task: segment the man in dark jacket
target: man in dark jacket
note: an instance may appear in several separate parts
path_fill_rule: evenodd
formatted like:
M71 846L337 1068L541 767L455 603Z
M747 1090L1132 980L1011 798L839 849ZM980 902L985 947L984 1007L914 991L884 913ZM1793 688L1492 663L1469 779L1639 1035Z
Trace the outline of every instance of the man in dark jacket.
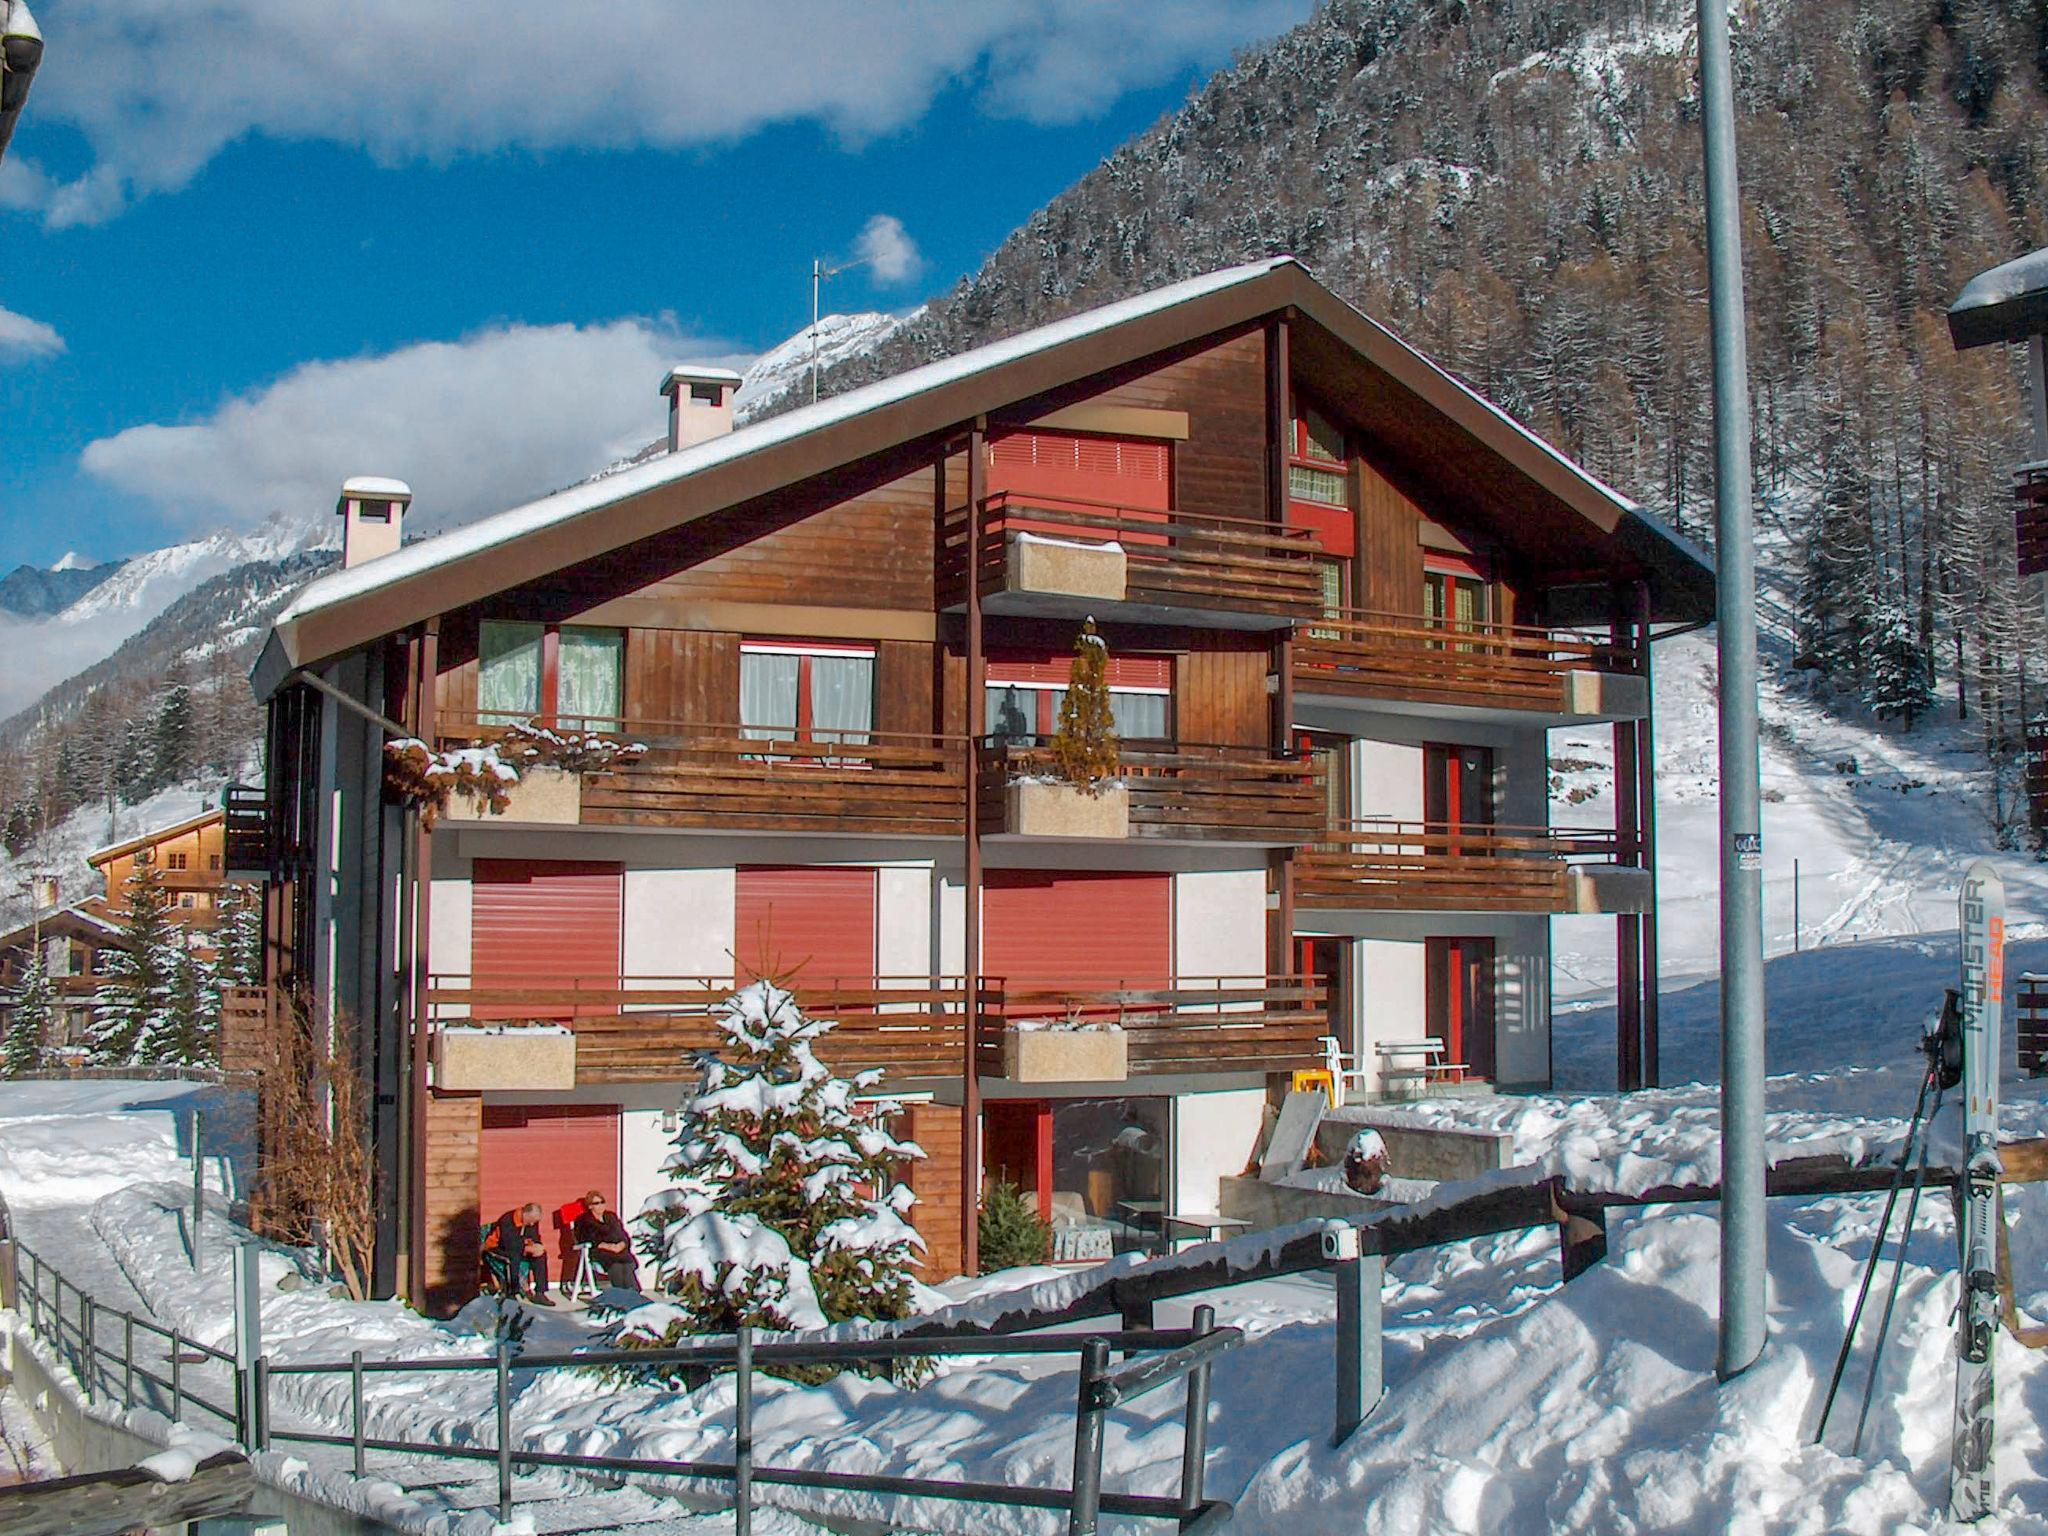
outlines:
M514 1288L536 1305L551 1307L554 1303L549 1293L546 1247L541 1240L540 1228L543 1212L539 1204L530 1202L522 1206L505 1212L496 1223L496 1250L510 1267Z
M573 1229L573 1242L589 1245L594 1267L602 1273L611 1287L639 1291L640 1283L630 1238L619 1216L611 1209L601 1192L591 1191L584 1198L585 1212L576 1219Z

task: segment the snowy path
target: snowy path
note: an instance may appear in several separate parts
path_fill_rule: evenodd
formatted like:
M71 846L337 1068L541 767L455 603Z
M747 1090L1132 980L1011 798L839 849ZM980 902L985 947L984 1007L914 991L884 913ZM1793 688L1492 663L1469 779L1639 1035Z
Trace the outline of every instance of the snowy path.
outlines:
M65 1277L64 1312L76 1323L81 1288L97 1303L96 1342L115 1357L95 1360L90 1386L101 1404L131 1403L172 1417L169 1389L124 1371L123 1311L223 1349L230 1346L232 1300L225 1220L211 1210L202 1241L203 1275L194 1276L184 1240L184 1204L190 1199L189 1114L200 1103L210 1126L229 1124L233 1110L218 1093L181 1084L9 1083L0 1097L0 1182L21 1244ZM493 1468L465 1461L371 1453L362 1483L352 1477L349 1451L274 1440L265 1470L346 1506L420 1533L489 1531L496 1523L497 1487ZM515 1518L535 1534L622 1531L638 1536L714 1536L731 1530L732 1519L637 1489L609 1487L565 1472L520 1473L514 1480ZM274 1381L272 1430L347 1431L347 1382ZM232 1424L190 1402L189 1393L231 1411L235 1391L230 1369L188 1350L176 1374L186 1401L182 1422L206 1432L232 1435ZM395 1437L419 1431L392 1410L419 1402L421 1382L385 1376L370 1394L370 1433ZM346 1359L351 1345L375 1345L343 1334L320 1333L309 1351L303 1337L265 1342L282 1358ZM168 1381L173 1375L168 1342L138 1327L132 1357L139 1368ZM766 1511L755 1523L764 1536L814 1536L814 1526ZM68 1367L80 1359L73 1330L60 1356ZM286 1264L267 1258L264 1277L271 1288ZM459 1429L489 1432L490 1416L483 1412ZM302 1311L327 1299L301 1291ZM483 1352L472 1336L462 1352ZM266 1302L266 1325L277 1307Z

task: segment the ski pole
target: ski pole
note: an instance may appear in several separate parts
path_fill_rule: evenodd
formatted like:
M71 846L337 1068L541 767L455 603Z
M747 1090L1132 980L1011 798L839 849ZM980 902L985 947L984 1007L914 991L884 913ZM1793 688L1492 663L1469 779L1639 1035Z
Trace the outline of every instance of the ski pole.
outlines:
M1920 1154L1911 1196L1908 1201L1904 1223L1895 1252L1892 1276L1871 1359L1851 1453L1859 1454L1875 1383L1894 1308L1919 1201L1924 1188L1929 1141L1924 1125L1920 1140ZM1945 1089L1937 1085L1928 1121L1938 1115Z
M1833 1369L1813 1443L1821 1444L1853 1346L1902 1185L1934 1075L1931 1069L1923 1078L1883 1209L1871 1252L1864 1266L1858 1292Z

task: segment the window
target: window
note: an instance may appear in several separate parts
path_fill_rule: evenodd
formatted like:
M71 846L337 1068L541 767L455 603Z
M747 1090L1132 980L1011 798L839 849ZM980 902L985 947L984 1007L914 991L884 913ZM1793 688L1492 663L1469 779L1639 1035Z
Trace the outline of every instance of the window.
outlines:
M1339 507L1349 506L1349 458L1343 429L1314 409L1305 407L1295 425L1293 460L1289 468L1289 497Z
M1424 572L1424 608L1426 623L1435 628L1470 631L1491 621L1491 585L1476 573L1429 569Z
M623 631L614 629L488 620L481 627L479 651L478 711L483 724L501 724L538 718L576 725L598 726L618 723L623 713Z
M181 909L191 909L197 906L195 893L189 891L181 893L178 904Z
M210 872L219 872L222 867L222 856L218 854L209 854L208 859L208 868Z
M870 646L804 642L743 642L741 651L740 686L741 727L745 735L759 738L861 744L869 742L873 728L875 692L875 650Z
M173 871L185 871L188 866L188 856L186 852L180 851L173 851L167 854L166 867Z
M1056 731L1061 703L1065 696L1069 662L990 662L985 727L989 736L1023 741L1044 740ZM1130 741L1164 741L1172 739L1170 658L1111 656L1107 673L1114 725L1120 739Z

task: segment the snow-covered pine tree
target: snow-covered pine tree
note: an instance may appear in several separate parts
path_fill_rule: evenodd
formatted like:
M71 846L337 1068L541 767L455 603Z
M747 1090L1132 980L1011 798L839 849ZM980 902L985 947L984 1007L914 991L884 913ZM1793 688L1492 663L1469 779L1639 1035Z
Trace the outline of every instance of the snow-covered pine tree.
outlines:
M87 1042L94 1065L148 1064L141 1051L144 1040L161 1040L175 1034L172 1012L179 973L186 962L186 935L173 917L169 894L155 866L142 866L124 887L126 906L119 923L119 944L109 954L102 985L97 992Z
M166 687L154 717L150 749L151 759L144 787L151 792L179 783L190 777L197 761L197 728L191 688L181 677L175 674Z
M1062 779L1090 796L1100 795L1120 770L1119 748L1107 678L1108 649L1091 616L1076 637L1068 684L1061 702L1057 728L1050 742L1055 768Z
M11 1010L4 1041L0 1041L0 1068L10 1078L43 1067L52 1015L52 990L43 957L37 953L25 970Z
M880 1076L875 1071L839 1078L819 1059L815 1048L833 1024L806 1016L790 993L766 981L751 984L723 1004L717 1022L726 1047L706 1064L702 1088L683 1105L683 1124L664 1170L677 1184L649 1201L641 1217L658 1290L673 1299L675 1310L653 1309L651 1322L629 1316L619 1338L623 1345L659 1346L689 1334L727 1332L742 1325L785 1330L853 1318L899 1319L912 1311L911 1265L923 1242L904 1218L915 1197L896 1178L901 1164L925 1155L916 1145L891 1136L885 1123L898 1107L886 1102L855 1102Z
M215 965L219 988L261 985L263 978L263 908L260 888L232 882L224 887L217 901L214 939L218 949Z
M1897 595L1877 594L1870 603L1871 629L1870 664L1865 693L1868 702L1878 719L1900 718L1906 731L1912 731L1916 718L1927 711L1932 702L1933 690L1930 661L1919 643L1913 618Z

